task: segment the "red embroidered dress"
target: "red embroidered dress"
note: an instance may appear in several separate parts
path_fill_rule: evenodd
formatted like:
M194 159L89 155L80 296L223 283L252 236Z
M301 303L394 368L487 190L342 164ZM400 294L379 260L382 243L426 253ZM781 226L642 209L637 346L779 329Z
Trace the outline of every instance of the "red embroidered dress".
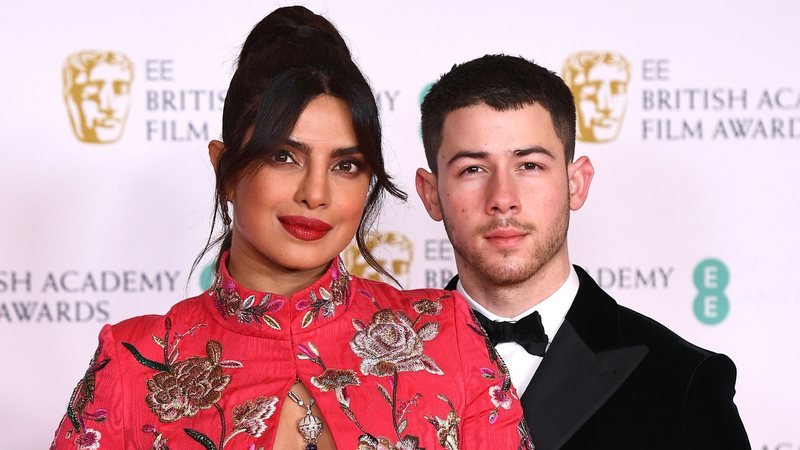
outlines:
M214 285L207 292L176 304L165 316L141 316L102 328L99 345L85 376L76 387L51 448L78 449L272 449L281 408L290 403L286 393L297 379L304 383L316 401L338 449L525 449L531 447L520 406L504 367L473 318L468 305L453 292L434 290L399 291L385 284L350 276L338 257L320 280L289 298L247 290L232 280L225 269L226 255Z

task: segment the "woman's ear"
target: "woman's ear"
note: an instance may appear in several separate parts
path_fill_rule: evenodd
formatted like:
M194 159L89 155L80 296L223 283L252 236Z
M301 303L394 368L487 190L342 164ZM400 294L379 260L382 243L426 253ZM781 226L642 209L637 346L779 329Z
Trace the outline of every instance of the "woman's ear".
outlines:
M210 161L215 171L215 175L219 176L218 169L219 159L225 149L224 143L218 140L213 140L208 143L209 157ZM229 186L226 186L226 192L223 193L228 201L233 199L233 193Z
M208 143L209 157L214 170L217 174L217 170L219 159L224 149L224 143L218 140L213 140Z

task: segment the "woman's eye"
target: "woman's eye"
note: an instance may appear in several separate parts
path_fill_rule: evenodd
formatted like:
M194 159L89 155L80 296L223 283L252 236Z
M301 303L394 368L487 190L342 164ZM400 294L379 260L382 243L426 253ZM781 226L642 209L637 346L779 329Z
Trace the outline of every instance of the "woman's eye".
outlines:
M350 174L354 174L360 172L360 164L355 161L347 160L349 161L343 161L337 164L335 168L340 171Z
M275 162L284 164L289 163L295 162L293 155L289 152L285 150L280 150L274 154L273 159Z

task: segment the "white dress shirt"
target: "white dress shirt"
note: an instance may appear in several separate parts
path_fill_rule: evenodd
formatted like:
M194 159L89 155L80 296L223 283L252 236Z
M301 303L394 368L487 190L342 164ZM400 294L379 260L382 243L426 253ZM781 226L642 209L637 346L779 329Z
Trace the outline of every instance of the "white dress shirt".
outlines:
M544 330L550 341L554 338L575 298L579 287L579 280L574 268L570 265L570 271L566 281L551 295L533 307L512 318L501 317L489 311L473 299L464 289L460 279L457 284L457 290L468 302L472 308L489 319L495 321L502 321L515 322L537 310L541 316ZM514 342L505 342L494 346L508 367L512 383L520 397L524 393L544 357L529 354L522 346ZM546 349L550 348L549 342Z

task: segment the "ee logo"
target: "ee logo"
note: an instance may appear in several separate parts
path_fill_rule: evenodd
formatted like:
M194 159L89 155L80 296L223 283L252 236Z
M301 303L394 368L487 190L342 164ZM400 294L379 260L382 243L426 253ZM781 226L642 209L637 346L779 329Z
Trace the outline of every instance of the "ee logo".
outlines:
M214 260L205 266L202 270L200 274L199 280L199 284L202 291L208 290L213 284L216 273L216 264Z
M717 259L710 258L702 261L696 266L693 275L693 280L698 292L694 300L693 307L695 315L699 321L707 325L714 325L720 323L727 317L730 307L729 301L724 291L728 285L730 278L728 269L723 262Z

